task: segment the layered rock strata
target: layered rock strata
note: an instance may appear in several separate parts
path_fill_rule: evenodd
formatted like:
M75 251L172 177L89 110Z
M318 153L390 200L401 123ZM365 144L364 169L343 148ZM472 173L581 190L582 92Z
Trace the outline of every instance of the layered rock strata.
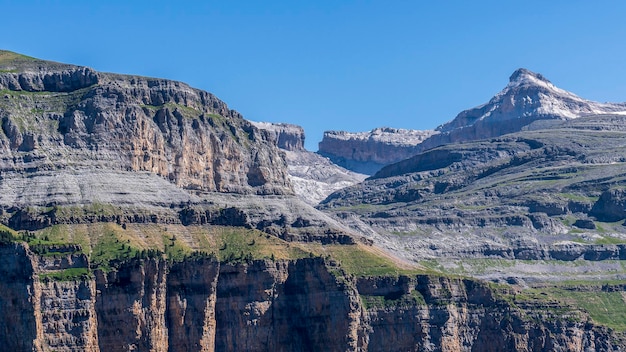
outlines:
M16 61L0 62L3 69L0 75L0 116L2 131L0 135L0 169L3 175L2 182L11 186L12 191L3 194L0 203L6 207L28 202L27 193L41 192L54 204L82 204L106 199L109 190L93 188L104 181L117 178L129 182L116 182L120 192L135 193L137 188L158 193L160 185L150 174L185 191L211 191L250 194L292 194L284 158L267 133L263 133L212 94L192 88L183 83L159 79L102 73L87 68L24 58ZM133 180L134 174L145 174L145 179ZM52 188L44 187L51 182Z
M304 151L305 134L304 129L300 126L291 124L281 123L255 122L250 121L254 126L269 133L277 146L281 149L289 151Z

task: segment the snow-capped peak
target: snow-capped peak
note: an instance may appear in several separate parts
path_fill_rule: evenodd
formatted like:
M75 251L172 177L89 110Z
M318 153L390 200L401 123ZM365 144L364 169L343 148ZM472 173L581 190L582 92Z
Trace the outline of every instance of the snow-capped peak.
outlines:
M626 114L626 104L600 103L584 99L570 92L557 87L542 75L521 67L511 75L507 86L487 103L472 109L463 111L453 120L441 126L437 130L444 132L472 126L476 131L472 133L485 137L513 132L538 119L570 119L585 115L609 113L616 114Z
M536 84L540 82L547 83L551 84L551 82L541 74L533 72L527 69L523 68L519 68L510 76L509 81L511 83L521 84L526 83L534 83Z
M508 85L495 97L507 94L513 88L522 89L542 88L549 91L554 94L565 96L571 99L578 99L583 100L583 99L568 91L559 88L542 75L538 73L536 73L524 68L519 68L510 76Z

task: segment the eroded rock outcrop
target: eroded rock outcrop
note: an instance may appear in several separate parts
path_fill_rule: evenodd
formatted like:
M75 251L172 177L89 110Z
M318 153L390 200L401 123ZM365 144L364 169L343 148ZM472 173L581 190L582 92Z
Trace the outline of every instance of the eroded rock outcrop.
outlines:
M622 189L609 189L602 193L597 202L593 206L590 213L601 221L612 222L618 221L626 218L626 190Z

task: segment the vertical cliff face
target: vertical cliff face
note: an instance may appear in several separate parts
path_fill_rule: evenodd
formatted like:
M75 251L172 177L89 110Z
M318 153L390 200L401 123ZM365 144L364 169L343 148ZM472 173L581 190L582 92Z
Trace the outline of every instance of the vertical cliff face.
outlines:
M153 351L168 351L168 334L165 322L166 300L166 261L157 259L131 261L116 271L106 273L96 272L96 287L99 292L96 302L96 309L99 327L98 332L100 351L119 351L130 350Z
M420 144L437 132L429 130L412 130L389 128L377 128L371 131L355 133L340 131L326 131L319 145L319 153L337 164L350 170L365 174L372 175L384 166L406 159L418 153L421 149Z
M76 266L79 261L64 260L60 266L37 264L46 262L20 244L0 247L0 272L8 279L1 282L0 325L3 348L22 351L230 351L235 350L258 351L326 350L333 351L537 351L619 351L623 346L622 341L607 329L593 325L583 313L568 310L549 302L510 301L485 283L473 280L426 275L391 277L355 278L344 274L339 267L320 258L310 258L288 261L259 260L246 263L220 263L210 258L194 258L178 263L170 263L161 258L131 260L106 273L96 270L95 275L63 276L70 269L87 269Z
M94 307L96 290L94 280L61 281L47 280L40 284L41 318L42 324L44 345L51 350L56 351L99 351L97 331L98 333L98 326Z
M169 332L169 351L176 352L206 352L215 350L214 346L216 339L216 312L217 286L220 269L220 263L210 259L201 258L174 264L170 270L167 282L167 312L166 321Z
M389 350L389 346L398 351L422 350L427 351L535 351L539 350L560 351L617 351L621 348L619 343L605 338L610 334L607 329L593 326L573 313L556 313L555 306L545 305L517 307L496 297L493 291L486 284L477 281L427 276L414 277L359 279L357 286L364 302L368 306L364 313L364 320L367 327L366 349L373 351Z
M35 276L36 264L32 261L32 257L27 254L27 248L21 244L1 245L0 248L0 345L4 349L11 351L20 351L41 350L41 342L43 338L43 334L41 321L40 300L37 294L39 290L39 282Z
M354 333L353 318L358 315L359 309L354 289L348 285L337 282L337 278L328 271L321 259L280 262L258 261L249 266L223 266L218 285L218 303L216 307L217 333L216 350L277 351L312 350L355 350L357 341Z

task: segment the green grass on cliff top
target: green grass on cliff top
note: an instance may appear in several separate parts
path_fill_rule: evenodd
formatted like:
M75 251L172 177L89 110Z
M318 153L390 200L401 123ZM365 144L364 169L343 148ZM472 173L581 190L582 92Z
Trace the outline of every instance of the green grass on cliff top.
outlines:
M566 308L580 309L587 313L595 323L606 326L615 330L623 332L626 331L626 292L620 291L605 292L600 290L601 282L594 282L582 281L580 282L566 282L553 285L534 288L524 290L521 294L516 296L516 301L550 301L557 302L562 306ZM624 285L624 281L614 282Z
M180 260L196 251L211 254L221 261L243 261L253 259L295 259L313 256L327 257L338 262L346 273L358 276L392 276L416 274L426 272L395 262L389 257L377 252L371 247L360 245L324 245L313 243L288 242L262 232L252 229L217 226L196 226L145 224L127 224L123 226L113 223L92 223L94 224L56 225L35 232L38 238L46 238L57 243L75 243L81 245L93 265L104 267L113 260L133 258L142 251L157 250L165 254L170 260Z
M132 224L120 225L113 223L92 223L94 224L55 225L35 232L38 238L47 238L51 241L62 243L76 243L81 245L93 264L104 265L111 260L133 258L139 251L157 250L166 254L169 259L180 260L196 251L212 254L217 258L224 261L233 261L245 259L294 259L308 256L310 252L296 245L256 230L235 227L213 226L192 226L148 224Z
M31 62L40 61L38 59L9 51L0 50L0 73L5 72L18 72L16 65L17 66L21 66L21 64Z

